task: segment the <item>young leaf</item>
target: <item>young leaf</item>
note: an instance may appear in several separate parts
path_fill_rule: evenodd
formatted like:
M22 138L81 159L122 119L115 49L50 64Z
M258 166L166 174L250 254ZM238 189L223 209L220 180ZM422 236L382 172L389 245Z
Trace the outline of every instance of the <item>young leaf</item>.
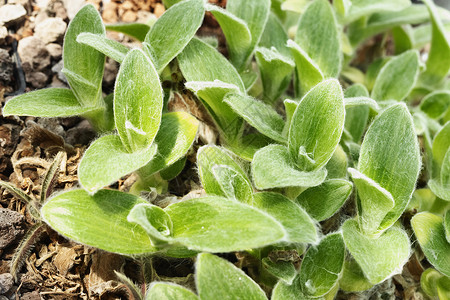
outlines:
M155 247L166 244L171 240L171 236L173 225L172 221L169 215L161 208L157 206L147 203L141 203L133 207L127 217L127 220L131 223L135 223L139 225L146 231Z
M251 185L247 177L242 176L239 172L232 168L226 165L214 165L212 168L212 172L215 178L219 184L223 192L227 198L236 200L247 204L252 205L253 201L253 190Z
M442 166L445 156L447 152L450 147L450 122L447 122L436 135L433 141L432 150L433 160L435 160L438 165Z
M122 24L111 24L105 25L106 30L111 31L120 32L132 37L136 39L141 42L143 42L150 28L147 24L135 23L124 23Z
M349 251L358 263L370 283L377 284L383 281L393 275L402 271L403 266L408 260L410 253L410 243L407 235L405 231L394 226L387 230L379 237L374 239L367 236L360 231L356 220L347 220L342 226L344 241ZM376 264L372 263L376 260Z
M83 32L78 35L76 41L79 43L84 44L89 46L120 63L124 60L125 57L129 50L127 47L116 41L109 39L103 35L95 34L88 32Z
M2 112L3 116L15 115L45 117L66 117L88 113L99 109L95 107L86 107L80 104L71 89L57 88L48 88L25 93L17 96L6 102Z
M420 68L419 63L419 55L417 50L409 50L398 56L389 60L389 61L380 71L375 82L371 95L372 98L378 101L389 100L396 100L401 101L409 94L415 85L418 77Z
M306 172L298 169L289 151L285 146L279 145L269 145L257 151L253 157L252 166L252 172L255 185L258 189L266 189L278 187L300 186L305 187L317 186L323 182L327 175L327 170L323 168L314 171Z
M107 251L130 255L135 254L154 252L156 249L152 245L146 232L138 225L127 222L127 216L130 210L138 203L145 203L144 200L133 195L111 190L102 190L94 195L90 195L85 191L80 189L62 193L48 200L41 209L41 215L46 223L63 235L78 242L102 249Z
M315 223L305 211L298 205L281 194L268 192L254 193L254 206L266 212L280 222L287 232L286 242L298 244L301 243L316 243L318 239L318 236Z
M296 85L296 93L299 95L303 95L307 93L310 89L319 83L323 80L324 76L318 65L314 62L311 58L298 44L291 40L288 40L287 45L291 50L291 53L296 65L296 74L297 78Z
M414 39L412 26L408 24L408 25L394 27L391 31L395 46L395 54L400 54L409 50L413 49L414 45Z
M321 185L309 188L303 192L294 201L303 207L311 217L318 221L322 221L327 219L334 215L342 206L352 192L352 183L346 180L340 179L332 179L323 182Z
M289 133L289 150L296 163L300 169L308 171L320 169L326 164L333 154L340 140L343 129L345 117L344 101L341 87L337 80L332 79L324 81L316 86L306 94L299 104L292 118Z
M447 210L444 216L444 225L445 235L448 242L450 243L450 210Z
M271 300L283 300L287 299L294 300L313 300L311 299L320 300L330 300L334 299L339 289L339 285L336 285L331 289L329 293L321 297L311 297L303 293L301 289L300 281L300 277L297 275L292 284L290 285L282 281L279 281L274 288L272 292Z
M446 32L437 10L433 1L425 0L424 2L427 6L429 12L432 25L432 37L430 50L428 54L428 58L426 62L426 69L424 73L422 73L420 78L422 83L432 87L440 84L447 75L450 69L450 44L449 40L446 36Z
M358 170L363 174L377 183L391 194L395 202L395 206L386 216L383 220L380 226L381 230L388 228L400 217L409 201L414 190L416 181L420 170L420 152L418 142L414 130L412 118L405 104L397 104L388 108L374 120L367 132L361 146Z
M352 258L344 261L344 266L342 276L339 282L339 286L343 291L348 292L357 292L364 291L370 289L373 285L368 281L360 267L356 261Z
M391 193L382 187L377 183L363 174L353 168L349 168L348 170L357 188L361 213L359 219L362 231L369 236L376 232L383 219L387 214L395 205L395 201L392 196Z
M228 93L224 98L224 102L231 106L233 110L246 120L251 125L263 134L276 141L282 143L286 143L286 138L282 136L282 133L285 123L282 117L270 106L262 102L251 97L236 93Z
M236 88L243 93L246 91L244 85L239 75L234 67L217 50L205 43L199 40L194 38L177 57L182 74L188 82L209 82L209 85L198 85L194 90L212 114L214 119L218 124L220 129L224 131L230 139L236 138L240 133L243 122L235 112L226 104L222 102L223 96L228 92Z
M223 174L217 174L212 170L216 166L226 166L239 176L239 185L243 188L246 186L251 188L251 184L246 174L230 155L228 151L222 148L215 146L203 146L198 150L197 155L198 171L201 182L207 194L229 197L229 193L223 190L224 187L229 190L229 185L225 182L219 182L219 180L225 179ZM242 179L246 182L241 182ZM242 199L239 200L246 202Z
M420 109L424 112L431 118L435 119L439 119L443 117L450 107L450 91L437 91L430 93L423 98L420 105Z
M230 59L235 67L240 71L244 69L249 58L252 54L261 37L270 13L271 0L228 0L227 2L226 9L232 14L246 23L251 34L251 43L244 53L240 53L235 59L230 52Z
M312 2L301 16L298 25L295 37L295 41L307 54L318 66L323 73L325 77L337 77L341 69L342 59L340 39L340 35L334 13L332 8L328 1L324 0L317 0Z
M156 22L151 28L145 38L145 42L144 47L151 57L157 71L160 73L168 63L180 53L194 36L196 32L202 23L204 16L204 5L203 0L184 0L170 7Z
M450 244L446 238L443 222L443 218L428 212L422 212L415 215L411 220L411 224L417 239L420 245L422 250L430 263L440 272L450 277Z
M369 116L369 107L365 105L350 107L346 105L345 128L351 135L354 142L359 143L366 127ZM356 84L351 86L344 91L344 95L346 103L348 98L352 97L370 97L366 87L360 84Z
M376 1L366 0L361 0L359 1L354 1L349 5L349 9L346 15L345 19L345 23L349 23L358 19L364 16L368 16L374 13L380 12L391 11L399 11L404 9L410 6L411 2L408 0L397 0L393 1L389 0L381 0ZM337 2L345 2L340 0Z
M343 269L344 260L346 251L343 239L341 233L334 233L324 237L317 246L311 246L304 256L299 274L301 287L304 294L314 297L318 297L323 296L329 292L337 283L339 279Z
M278 52L277 48L257 48L255 56L260 71L264 92L264 98L267 102L272 103L280 97L287 88L290 82L292 72L295 66L294 62L288 57Z
M101 86L102 82L105 59L104 55L96 50L87 45L81 44L76 41L78 35L83 32L88 32L105 36L105 28L99 13L91 3L80 9L69 25L64 39L63 52L64 67L62 71L66 77L76 97L81 105L87 107L103 107L101 94L102 92Z
M172 236L178 243L184 245L190 249L194 250L210 252L225 252L236 251L254 248L259 248L279 241L285 239L286 233L282 226L272 217L261 211L236 201L215 196L211 196L203 198L197 198L179 202L168 206L165 210L170 217L173 223L173 227Z
M55 182L55 178L57 175L57 173L60 168L62 161L64 157L68 158L67 157L64 151L59 151L55 157L52 163L45 174L42 183L40 195L40 202L42 205L45 201L50 195L53 185Z
M290 51L287 46L287 42L289 38L282 24L278 18L274 13L270 13L268 20L263 33L259 42L259 46L269 49L273 47L282 55L286 57L291 57Z
M230 60L237 69L247 58L247 51L252 47L252 36L246 22L234 15L229 10L225 10L215 5L206 4L206 9L213 14L220 26L224 34L227 41L227 46L230 56Z
M263 290L247 275L240 269L236 267L231 263L223 259L208 253L198 254L196 268L196 284L199 298L203 300L214 299L238 299L261 300L267 299Z
M288 261L278 261L274 262L272 261L268 258L263 258L262 260L262 264L265 269L271 274L278 278L279 278L288 284L292 284L292 283L295 278L297 274L295 267L292 262Z
M157 151L157 146L153 145L141 151L129 152L125 149L119 137L115 135L108 135L100 138L93 142L86 151L80 163L78 170L78 175L80 183L87 192L94 193L100 189L116 181L122 177L144 166L153 158Z
M150 176L159 171L177 162L184 156L191 146L196 136L199 123L196 118L184 112L170 112L162 115L160 128L155 138L154 142L158 147L158 152L147 165L139 169L139 175L144 178Z
M187 300L198 300L199 298L191 291L179 285L171 283L159 282L152 282L146 294L145 300L176 300L180 299Z
M163 102L163 92L158 75L152 63L142 51L138 49L133 49L127 55L120 68L116 81L114 95L114 110L115 122L118 133L125 149L130 152L146 149L152 144L160 126Z

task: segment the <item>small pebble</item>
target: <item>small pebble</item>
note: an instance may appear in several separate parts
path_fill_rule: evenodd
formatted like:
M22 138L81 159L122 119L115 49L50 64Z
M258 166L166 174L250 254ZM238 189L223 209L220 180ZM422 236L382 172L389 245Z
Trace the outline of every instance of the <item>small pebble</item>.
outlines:
M18 4L7 4L0 7L0 25L4 25L8 26L13 25L21 21L26 15L26 11L24 7L22 5Z
M54 42L62 41L66 30L67 24L60 18L57 17L53 18L48 18L41 22L36 25L35 30L35 36L41 39L41 41L47 44Z
M5 294L9 291L10 291L14 284L14 282L12 274L8 273L2 273L4 274L0 274L0 294Z

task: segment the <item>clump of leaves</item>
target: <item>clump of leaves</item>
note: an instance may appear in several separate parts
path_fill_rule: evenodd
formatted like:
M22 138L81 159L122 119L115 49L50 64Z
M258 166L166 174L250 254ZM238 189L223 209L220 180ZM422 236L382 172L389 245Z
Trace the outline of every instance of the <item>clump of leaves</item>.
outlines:
M82 110L74 112L88 117L100 129L117 131L95 140L85 153L78 170L81 188L57 194L41 207L42 220L66 237L85 244L125 255L160 255L176 257L197 257L197 294L175 285L152 283L145 299L183 298L204 299L266 298L258 284L271 292L272 299L333 299L338 292L363 292L399 273L408 261L415 239L434 269L423 273L422 290L432 297L448 294L450 231L450 106L448 73L450 69L450 43L446 35L448 12L438 8L429 0L417 5L407 0L371 1L327 0L228 0L225 9L197 0L163 1L168 9L153 25L137 24L109 25L107 29L123 32L141 41L142 49L130 49L104 36L104 27L91 6L84 7L69 27L64 48L66 71L72 90L42 90L19 96L6 103L5 113L50 117L40 112L52 110L54 104L62 112L65 101L50 102L59 93L70 94L77 107L96 109L97 114ZM159 207L140 197L140 191L153 189L156 181L176 177L184 167L185 155L195 140L199 122L186 112L168 112L166 104L174 93L185 93L184 88L193 92L210 115L219 133L219 145L196 146L198 175L207 196L177 201L165 207ZM103 100L97 90L80 87L100 80L104 54L121 63L113 95ZM226 39L229 57L223 56L208 38L194 37L207 10L217 19ZM229 263L210 253L244 251L256 261L253 280ZM139 178L129 193L104 188L133 171ZM95 52L96 62L78 55L83 62L74 67L76 51ZM370 52L364 42L369 39L380 39L372 57L361 54ZM416 236L410 237L405 229L412 213L411 224ZM24 107L35 95L40 108ZM421 50L427 43L430 49L426 57ZM88 71L80 67L86 64L96 66Z

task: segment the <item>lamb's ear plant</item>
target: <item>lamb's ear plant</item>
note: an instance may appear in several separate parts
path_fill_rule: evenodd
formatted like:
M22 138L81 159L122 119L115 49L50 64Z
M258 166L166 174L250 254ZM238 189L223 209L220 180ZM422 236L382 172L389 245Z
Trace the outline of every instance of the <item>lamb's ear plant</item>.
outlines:
M64 66L62 71L68 80L71 89L55 88L44 89L20 95L10 100L3 109L3 115L22 115L42 117L64 117L78 115L86 116L99 131L107 131L113 128L113 118L108 107L111 103L106 103L102 96L102 82L105 59L104 55L88 46L78 43L76 39L81 32L88 32L104 37L105 29L101 17L93 5L85 5L77 14L69 25L64 40L63 52Z

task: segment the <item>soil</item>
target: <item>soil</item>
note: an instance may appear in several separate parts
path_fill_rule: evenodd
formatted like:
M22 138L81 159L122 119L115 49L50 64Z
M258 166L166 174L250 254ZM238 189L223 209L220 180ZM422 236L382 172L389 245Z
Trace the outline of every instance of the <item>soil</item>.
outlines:
M52 190L59 191L77 187L77 165L83 153L96 134L87 121L77 117L61 119L46 119L30 117L2 117L1 108L8 99L15 95L45 87L68 87L61 73L61 57L62 37L61 32L53 32L50 41L43 42L38 24L50 19L64 28L74 11L72 6L84 1L34 0L9 1L22 5L26 12L24 16L0 29L0 179L8 182L34 197L39 198L43 176L57 151L65 151L66 155ZM15 281L9 265L16 250L27 233L37 223L21 199L0 188L0 299L134 299L131 290L117 279L115 271L123 273L145 290L145 282L156 280L172 281L189 287L195 290L193 273L194 269L194 259L174 259L159 257L136 260L81 245L63 238L45 225L33 236L29 245L25 245L25 253ZM422 295L418 292L420 275L423 270L420 260L414 254L403 273L384 283L368 294L361 295L340 293L337 298L344 299L380 298L387 299L423 299ZM159 17L165 10L160 0L134 0L116 1L88 0L97 7L106 23L123 22L146 22L152 13ZM198 141L194 147L217 141L217 134L208 115L195 99L188 94L175 94L168 108L175 110L186 110L202 121ZM195 169L195 154L191 154L182 175L169 183L170 196L185 197L203 193ZM198 34L218 36L220 51L226 55L225 39L215 19L208 13ZM107 60L103 89L105 93L111 93L119 66L113 60ZM242 252L223 256L240 266L250 275L254 275L255 263ZM132 175L119 181L115 188L126 191L136 179ZM124 43L135 43L120 34L108 32L108 36ZM143 274L144 266L151 260L151 274ZM211 2L224 7L227 0L212 0ZM20 56L22 63L21 68L16 62L15 57Z

